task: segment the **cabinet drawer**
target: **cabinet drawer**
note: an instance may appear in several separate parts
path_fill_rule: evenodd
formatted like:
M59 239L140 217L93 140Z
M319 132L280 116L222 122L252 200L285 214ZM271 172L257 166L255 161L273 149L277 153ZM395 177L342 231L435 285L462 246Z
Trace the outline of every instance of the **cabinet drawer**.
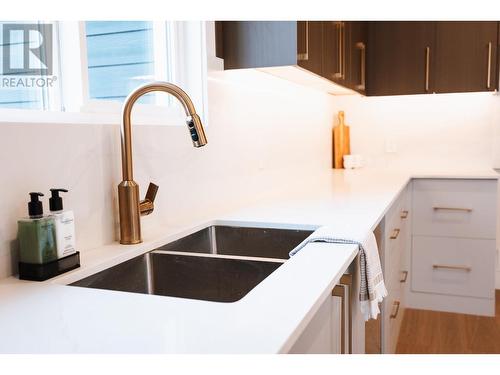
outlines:
M403 315L404 313L404 308L400 298L402 294L400 289L390 289L387 297L384 302L384 329L385 353L390 354L395 352L400 329Z
M496 201L497 189L496 180L468 180L439 179L435 180L413 180L413 202L412 206L413 220L413 235L421 235L459 237L494 239L496 230Z
M402 225L399 223L406 223L407 221L409 208L408 205L408 198L407 191L405 188L401 193L392 205L385 216L387 225Z
M408 225L410 216L408 206L407 190L405 189L398 198L386 215L384 251L384 277L387 288L399 288L404 257L405 249L409 244L408 234L410 229Z
M420 236L413 236L411 286L413 291L462 296L485 298L494 298L495 256L495 240L432 237Z
M400 232L397 239L387 239L386 246L384 256L384 277L387 288L395 287L399 287L400 281L400 275L402 267L401 261L404 250L404 243L403 239L404 233Z

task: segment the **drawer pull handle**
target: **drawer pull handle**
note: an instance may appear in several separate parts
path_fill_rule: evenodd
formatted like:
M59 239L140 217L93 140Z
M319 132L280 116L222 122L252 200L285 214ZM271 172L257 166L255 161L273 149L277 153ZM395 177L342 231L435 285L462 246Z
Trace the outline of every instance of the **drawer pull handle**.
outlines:
M433 264L433 269L443 269L456 270L460 270L468 272L470 272L472 268L469 266L459 266L449 265Z
M401 211L401 213L400 218L405 219L408 217L409 211L405 210Z
M390 316L391 319L395 319L397 316L399 312L400 306L400 301L394 301L393 306L393 311Z
M401 276L400 281L402 283L405 283L407 280L408 275L408 271L402 271L401 274L402 278Z
M391 236L390 235L390 239L397 239L398 236L400 232L400 229L397 228L396 230L395 228Z
M440 210L457 211L470 212L474 211L473 210L469 208L451 207L441 207L437 206L439 207L433 207L433 210L437 211Z

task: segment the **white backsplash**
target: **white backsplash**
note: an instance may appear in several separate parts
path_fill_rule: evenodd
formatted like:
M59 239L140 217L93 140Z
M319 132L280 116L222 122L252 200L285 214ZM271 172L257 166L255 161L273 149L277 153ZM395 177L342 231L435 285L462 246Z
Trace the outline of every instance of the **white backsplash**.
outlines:
M336 110L345 110L345 122L351 127L351 152L364 155L369 165L389 167L397 169L416 168L453 168L457 166L467 169L494 167L500 165L500 143L494 140L500 136L500 96L492 93L463 93L453 94L371 97L339 97L334 100ZM393 147L396 152L386 152Z
M142 219L145 238L163 228L205 218L247 204L268 198L318 170L328 170L331 164L331 125L338 110L345 110L347 124L351 126L352 153L364 154L370 166L383 166L393 168L435 167L441 169L454 165L485 168L494 165L500 156L495 145L500 133L500 97L489 93L366 98L360 97L335 97L282 80L258 71L246 70L213 73L208 83L209 121L206 131L209 143L202 149L193 149L185 126L135 126L133 130L135 180L140 184L142 196L150 180L160 185L154 214ZM76 217L77 248L83 251L113 242L117 236L116 186L121 179L120 134L118 125L75 124L16 124L0 123L0 159L2 163L0 213L0 279L15 273L17 217L26 216L26 205L29 191L41 191L47 194L50 187L64 187L70 190L65 199L65 207L73 209ZM386 153L387 143L396 148L396 153ZM48 197L44 198L44 209L48 209Z
M285 187L315 169L327 169L330 165L330 131L333 108L332 97L324 93L302 87L257 71L216 73L208 82L209 102L209 122L206 128L209 145L200 149L193 149L186 126L148 126L138 125L133 128L134 162L135 180L140 184L142 196L151 180L159 185L155 213L142 219L145 238L163 227L201 219L238 206L260 200ZM0 123L0 159L2 163L0 213L0 279L15 273L17 218L26 215L29 191L41 191L47 195L50 187L64 187L70 190L65 199L65 208L74 209L78 250L83 251L110 243L116 239L117 225L116 188L121 179L120 134L118 125L65 124L16 124ZM44 200L44 209L48 211L48 196Z

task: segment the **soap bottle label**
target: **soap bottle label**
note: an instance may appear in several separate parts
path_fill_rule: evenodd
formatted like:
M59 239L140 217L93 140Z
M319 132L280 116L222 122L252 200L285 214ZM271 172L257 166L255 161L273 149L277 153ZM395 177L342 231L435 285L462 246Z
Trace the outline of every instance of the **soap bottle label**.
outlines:
M73 211L65 211L57 214L53 214L55 225L57 248L57 253L58 259L72 254L76 252L74 217Z

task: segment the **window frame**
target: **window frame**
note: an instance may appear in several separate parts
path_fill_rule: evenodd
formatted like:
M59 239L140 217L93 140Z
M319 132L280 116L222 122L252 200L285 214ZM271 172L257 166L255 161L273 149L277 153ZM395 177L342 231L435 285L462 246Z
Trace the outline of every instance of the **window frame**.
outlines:
M48 110L4 108L0 109L0 114L3 118L2 122L28 123L32 122L43 123L69 123L116 124L121 122L121 111L123 103L118 101L89 99L85 21L55 21L56 29L55 56L59 83L58 98L59 110L53 108ZM181 86L192 98L198 113L206 125L207 121L207 82L206 23L201 21L153 21L153 44L155 64L155 76L157 80L165 80ZM134 124L167 125L179 126L185 124L185 114L180 105L158 105L158 102L168 100L168 104L175 103L173 97L161 94L156 96L156 104L145 104L139 103L134 106ZM185 63L192 60L191 55L196 50L200 57L194 65Z

